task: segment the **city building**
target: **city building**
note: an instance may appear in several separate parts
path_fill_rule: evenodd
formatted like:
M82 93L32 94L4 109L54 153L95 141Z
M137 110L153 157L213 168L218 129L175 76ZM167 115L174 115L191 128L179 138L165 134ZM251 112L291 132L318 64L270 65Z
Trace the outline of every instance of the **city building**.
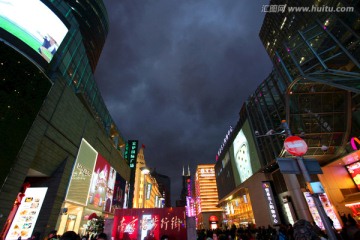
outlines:
M185 207L187 203L187 197L190 196L191 196L190 185L191 187L191 178L190 169L188 165L187 173L185 173L185 169L183 166L182 177L182 186L180 195L180 199L176 200L176 207Z
M196 217L196 229L215 229L221 227L222 219L222 209L217 207L218 201L219 201L218 197L214 166L214 164L201 164L197 166L195 174L195 193L194 197L195 201Z
M323 229L325 228L314 202L314 198L319 198L328 216L333 220L335 228L339 229L345 224L340 217L349 214L359 221L360 194L358 184L359 150L359 118L360 44L359 30L360 24L359 5L353 1L292 1L272 0L269 4L264 6L265 18L259 35L274 67L269 75L249 97L240 110L240 119L236 127L226 139L217 158L216 171L218 187L225 181L229 181L231 186L219 190L219 205L225 210L224 223L241 223L243 217L249 216L247 222L251 222L258 226L275 225L279 223L292 223L301 218L313 221ZM284 140L288 137L281 120L286 120L292 134L301 137L309 147L303 159L315 159L321 169L321 174L310 174L311 181L307 182L303 175L286 172L281 167L284 159L295 160L284 148ZM234 200L241 195L246 196L246 201L240 202L241 206L250 210L252 214L231 212L232 207L237 204ZM256 212L259 205L253 202L264 195L267 215L259 216ZM234 146L242 130L248 144L242 145L237 157ZM290 7L314 7L313 11L290 11ZM253 189L260 186L263 190L263 194L257 195L252 194ZM339 11L324 11L325 7L337 9ZM279 6L285 6L284 11L280 11ZM245 186L251 182L251 189ZM247 198L246 189L250 192ZM238 191L246 191L239 195Z
M134 192L133 203L133 208L156 208L160 207L160 208L164 207L164 198L162 193L157 182L156 177L152 176L150 168L147 167L144 155L144 150L146 146L142 145L137 154L135 172Z
M0 129L1 135L0 146L2 155L0 163L0 215L1 238L17 239L19 237L26 239L31 237L32 232L37 231L44 235L54 229L60 234L68 230L73 230L81 234L87 232L86 222L89 216L100 216L111 219L115 209L126 207L127 186L130 178L130 169L123 156L125 141L108 111L100 93L93 75L108 32L108 18L103 2L96 0L85 1L33 0L23 1L15 0L0 3L1 26L0 31L0 67L2 75L1 87L2 91ZM33 18L38 14L43 18Z
M171 181L170 177L159 173L155 170L157 169L155 167L151 172L151 176L153 176L156 180L159 186L159 190L162 195L164 199L164 206L167 207L171 207Z

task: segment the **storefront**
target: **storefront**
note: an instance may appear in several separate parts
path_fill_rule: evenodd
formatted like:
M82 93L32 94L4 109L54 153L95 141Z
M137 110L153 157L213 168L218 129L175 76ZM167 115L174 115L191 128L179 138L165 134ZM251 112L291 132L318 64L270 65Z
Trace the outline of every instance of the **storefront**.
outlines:
M353 218L359 222L360 218L360 195L359 191L360 183L360 151L354 146L353 152L336 160L322 168L324 174L318 175L325 192L326 199L321 200L325 209L330 205L334 209L329 213L336 216L342 226L345 224L342 220L343 216L350 214Z
M73 170L72 175L65 200L61 209L57 225L58 235L70 230L76 232L81 235L92 234L100 231L103 229L94 229L94 226L90 226L92 218L103 219L112 219L114 216L115 209L127 208L128 188L128 184L102 156L88 143L83 138ZM100 227L95 225L95 228Z

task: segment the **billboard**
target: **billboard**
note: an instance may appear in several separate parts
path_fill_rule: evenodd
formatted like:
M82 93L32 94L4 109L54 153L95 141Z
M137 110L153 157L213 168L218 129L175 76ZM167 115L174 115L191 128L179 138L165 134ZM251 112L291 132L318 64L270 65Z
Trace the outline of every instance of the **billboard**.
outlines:
M168 235L169 239L178 240L186 240L187 238L186 222L185 207L176 207L174 208L159 208L127 209L117 209L115 212L113 228L111 238L115 240L119 240L124 238L124 236L129 236L131 240L143 240L148 234L156 238L154 239L160 239L164 235Z
M346 168L349 173L351 177L355 183L358 189L360 190L360 161L354 163L347 165L346 164Z
M31 238L33 230L34 230L37 219L43 203L47 191L47 187L31 188L31 187L26 189L25 194L21 201L21 203L18 209L5 239L8 240L18 240L21 236L21 239L27 239Z
M48 62L50 62L57 50L67 33L68 29L55 13L50 10L46 5L39 0L13 0L9 1L5 0L6 1L0 1L0 27L25 43L41 56Z
M235 182L236 186L237 186L245 181L255 173L261 168L259 157L257 153L256 147L248 120L246 120L240 130L237 134L230 149L231 159L234 175Z
M113 212L117 208L127 207L128 193L128 184L107 161L104 157L99 154L85 139L82 139L81 145L80 145L77 158L75 162L66 197L65 200L80 204L101 212Z
M84 139L82 139L75 164L73 170L68 189L67 194L65 199L83 205L87 204L89 188L96 159L98 154L96 150Z

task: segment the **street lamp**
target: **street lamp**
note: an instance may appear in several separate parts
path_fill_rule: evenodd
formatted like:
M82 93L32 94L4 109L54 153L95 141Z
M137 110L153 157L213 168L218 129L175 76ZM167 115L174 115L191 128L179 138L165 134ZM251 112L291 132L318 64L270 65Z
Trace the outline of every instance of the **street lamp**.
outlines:
M146 167L141 167L140 170L141 170L141 174L143 174L143 201L142 208L146 207L145 206L145 201L146 185L146 175L150 173L150 170Z

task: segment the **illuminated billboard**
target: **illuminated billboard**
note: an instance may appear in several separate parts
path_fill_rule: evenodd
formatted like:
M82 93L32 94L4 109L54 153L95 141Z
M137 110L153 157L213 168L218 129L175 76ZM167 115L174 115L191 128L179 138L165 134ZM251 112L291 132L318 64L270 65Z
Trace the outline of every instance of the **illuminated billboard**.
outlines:
M236 186L237 186L245 181L260 169L261 167L258 154L257 153L256 147L248 120L246 120L240 130L237 134L230 149L232 166L233 166L234 176Z
M33 231L40 211L47 191L47 187L41 187L37 188L27 188L25 192L25 196L22 198L21 203L17 211L13 221L9 229L9 231L5 239L8 240L18 240L19 238L24 239L30 239Z
M66 200L81 204L82 205L86 205L88 199L87 198L90 184L95 163L97 156L97 151L85 140L83 138L80 146L75 164L73 170L69 185L68 190L66 197Z
M111 239L118 240L125 238L134 240L139 239L144 239L148 235L152 236L155 239L160 239L161 236L168 235L169 239L187 239L186 222L185 208L181 207L175 207L171 208L149 208L135 209L137 208L129 209L117 209L115 212L113 228L111 235Z
M360 161L353 163L346 166L347 169L350 175L358 188L359 190L360 188Z
M50 10L46 5L39 0L12 0L10 1L6 0L4 1L0 1L0 27L11 34L18 38L30 47L40 55L48 62L50 62L57 50L67 33L68 29L55 13Z
M126 208L128 204L128 200L129 188L128 184L107 161L104 157L99 154L86 140L82 139L77 158L73 170L65 200L72 202L77 203L95 210L107 212L113 212L117 208Z

